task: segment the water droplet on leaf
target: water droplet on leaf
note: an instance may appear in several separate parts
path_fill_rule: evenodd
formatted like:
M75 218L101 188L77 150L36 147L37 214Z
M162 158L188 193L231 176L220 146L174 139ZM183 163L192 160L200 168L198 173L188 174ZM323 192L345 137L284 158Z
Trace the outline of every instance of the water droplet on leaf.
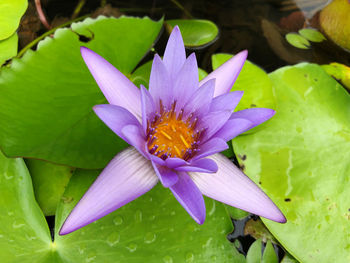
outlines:
M117 232L116 232L112 233L112 234L108 236L107 241L108 245L112 247L116 245L118 243L119 243L120 238L120 234Z
M116 225L121 225L123 222L123 218L121 216L117 216L113 219L113 223Z
M147 233L146 233L144 238L144 242L148 244L151 243L153 243L156 239L156 234L152 233L153 232L149 232Z

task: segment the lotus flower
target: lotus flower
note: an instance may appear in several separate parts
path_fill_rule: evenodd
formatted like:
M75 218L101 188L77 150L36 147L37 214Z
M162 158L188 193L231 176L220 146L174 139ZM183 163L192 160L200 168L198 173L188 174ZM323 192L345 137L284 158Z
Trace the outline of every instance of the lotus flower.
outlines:
M260 108L249 109L233 112L243 95L243 91L230 91L247 57L247 51L242 51L199 82L198 77L198 69L195 53L186 58L184 45L179 28L174 27L167 44L163 60L156 54L154 58L149 83L149 91L142 84L139 90L132 82L102 57L85 47L81 48L82 57L103 93L110 104L93 106L94 111L103 122L122 139L132 146L119 153L109 163L72 211L64 223L60 231L61 235L70 233L106 215L146 193L160 181L164 187L169 188L177 200L197 223L201 224L205 221L206 211L203 195L278 222L286 222L285 217L264 192L227 158L218 152L228 149L227 141L271 118L275 110Z

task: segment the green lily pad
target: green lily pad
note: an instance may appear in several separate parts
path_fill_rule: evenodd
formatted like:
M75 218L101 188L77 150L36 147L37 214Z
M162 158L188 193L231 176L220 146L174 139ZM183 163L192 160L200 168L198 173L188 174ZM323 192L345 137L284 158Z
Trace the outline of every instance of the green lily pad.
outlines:
M10 37L15 32L19 25L20 20L22 16L27 8L28 4L27 0L1 0L0 3L0 40L2 40Z
M57 206L66 187L75 169L70 167L58 165L39 160L31 159L25 160L33 182L35 196L38 203L40 207L46 216L50 216L55 215L56 210Z
M315 29L311 28L305 28L300 30L299 29L298 33L305 38L310 41L315 42L321 42L325 40L327 40L326 39L322 33Z
M229 242L226 238L226 234L232 231L232 224L223 205L211 199L206 199L207 211L207 219L205 224L201 226L194 222L168 190L159 185L144 196L103 218L75 232L65 236L59 236L57 232L63 221L82 195L94 180L100 171L88 170L77 170L71 180L58 207L56 218L56 227L55 242L51 241L50 233L43 214L35 200L30 176L22 159L9 159L0 154L0 202L1 206L0 223L0 252L2 262L44 263L93 262L137 262L209 262L244 262L244 258Z
M263 108L268 108L275 109L275 101L274 96L272 90L272 84L266 72L260 68L249 61L246 61L231 91L236 90L240 90L245 92L240 102L234 111L244 110L243 109L258 107ZM217 68L222 64L232 57L232 55L226 54L216 54L212 56L212 61L213 71ZM246 132L246 134L253 133L258 130L264 127L265 123L255 128Z
M267 242L263 252L262 254L262 241L261 239L257 239L249 248L246 258L246 263L278 263L278 258L274 249L270 241Z
M217 39L219 30L217 26L212 22L208 20L204 20L192 19L188 20L182 19L176 20L167 20L166 23L168 25L169 33L177 24L181 31L183 38L184 43L186 47L196 47L210 44Z
M6 60L7 60L15 56L16 56L17 52L18 44L18 38L17 33L14 33L12 36L7 39L1 40L0 41L0 66L6 62Z
M246 263L261 263L262 253L262 243L260 239L254 241L254 243L250 246L248 251L247 254L246 259Z
M74 167L89 168L103 168L116 153L128 145L118 137L92 112L92 107L97 104L106 103L105 99L86 66L80 54L79 47L86 46L99 53L125 74L129 75L152 45L161 29L162 21L155 22L146 17L142 19L129 17L113 18L100 17L96 19L89 18L81 22L72 24L71 28L58 29L52 37L48 37L39 43L37 51L28 50L21 59L14 59L10 68L4 68L0 73L0 145L7 156L21 156L45 160ZM88 38L88 42L80 42L78 33Z
M159 184L148 193L107 216L83 228L65 236L57 235L58 230L69 213L99 173L91 171L80 171L73 176L64 194L65 199L73 201L69 202L62 201L59 205L56 216L56 242L60 256L69 262L84 262L88 261L101 262L113 262L117 259L122 262L244 262L244 257L238 253L226 238L226 234L232 231L232 224L223 205L211 199L206 199L207 211L207 218L205 223L201 226L194 222L172 195L170 191Z
M1 262L39 262L46 257L46 252L41 249L50 251L51 237L45 218L35 200L32 185L31 179L25 164L22 159L7 159L0 151L0 204L1 208L0 219L0 254Z
M269 240L266 244L263 255L262 259L262 263L279 263L278 258L276 253L271 242Z
M277 103L276 114L263 129L253 134L234 138L233 145L236 153L240 156L246 155L245 159L239 159L240 163L244 165L246 174L262 187L265 191L284 213L288 221L285 225L262 219L271 232L288 251L298 260L302 262L333 262L335 256L345 262L350 261L350 235L347 231L350 227L350 217L348 197L350 193L350 182L349 178L350 168L348 161L350 157L350 96L345 89L327 74L320 66L312 64L300 64L295 66L282 68L270 74Z
M294 33L289 33L285 35L285 37L288 43L297 48L304 49L309 49L311 44L310 43L304 36L298 34L293 32Z

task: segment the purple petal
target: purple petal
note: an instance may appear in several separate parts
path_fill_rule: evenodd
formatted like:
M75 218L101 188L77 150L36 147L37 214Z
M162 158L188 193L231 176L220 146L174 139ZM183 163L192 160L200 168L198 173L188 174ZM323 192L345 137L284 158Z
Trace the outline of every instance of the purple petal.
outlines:
M187 173L179 173L179 180L175 185L170 188L175 197L190 215L198 224L203 224L205 220L206 212L204 200L202 195L200 191L197 187L193 182Z
M198 172L209 173L213 173L217 172L218 168L217 164L213 160L203 158L205 159L194 160L188 165L174 168L174 170L181 172Z
M146 152L146 142L144 137L142 131L139 126L131 125L127 125L122 128L122 133L128 143L133 146L147 159L148 154Z
M176 167L189 164L188 162L180 158L174 157L169 157L171 158L167 158L165 161L166 166L170 168L176 168Z
M189 99L192 95L198 88L199 83L198 78L198 68L195 54L193 52L187 59L183 65L179 73L174 81L174 88L172 92L172 96L177 102L176 106L176 110L179 111Z
M252 128L253 127L253 123L246 119L242 119L239 118L235 119L229 119L222 128L213 135L213 137L217 137L221 138L225 141L227 141L231 140L240 134Z
M150 114L156 111L152 96L150 94L146 88L141 84L140 86L141 92L141 104L142 120L142 124L144 131L145 135L146 134L147 126L147 119L148 119Z
M201 139L202 143L209 139L219 130L220 130L230 117L232 113L231 111L220 111L218 112L210 112L202 118L201 119L198 125L198 129L205 129L203 137Z
M161 98L163 105L164 105L168 107L172 101L170 101L170 97L169 95L171 91L170 86L170 81L168 72L163 63L160 57L156 54L153 61L150 77L149 84L149 91L152 96L157 109L159 109L159 101Z
M192 160L196 160L212 155L216 153L221 152L229 148L227 144L223 139L219 138L212 138L205 143L200 146L200 149L196 155Z
M99 55L89 49L85 47L80 48L83 59L101 90L106 98L110 104L117 105L125 108L133 114L139 119L141 119L141 108L140 91L133 83L111 64Z
M216 154L210 157L213 160L218 164L219 168L217 172L213 174L201 173L189 173L192 179L204 195L227 204L247 211L274 221L282 223L286 222L286 219L282 213L278 208L264 192L240 170L229 160L224 156L220 154Z
M152 162L152 164L156 173L156 174L164 187L168 187L166 188L173 186L178 180L178 176L176 172L164 166L157 165L156 163Z
M238 104L242 97L244 92L242 91L234 91L232 92L223 94L216 97L212 100L209 111L213 112L216 111L231 110L233 111L234 109Z
M145 193L155 186L158 180L156 175L150 162L141 155L132 147L130 147L120 153L109 163L72 211L61 228L59 234L64 235L72 232L114 211L124 205L132 201Z
M194 113L195 113L196 116L200 116L208 112L213 96L215 85L215 80L209 80L199 88L195 91L188 101L185 107L185 112L189 114Z
M233 57L219 67L214 71L204 78L200 83L200 85L211 79L216 78L216 86L214 94L214 97L224 94L230 91L242 68L246 59L248 54L247 50L244 50Z
M166 67L168 72L169 72L170 76L176 77L177 74L180 70L184 63L186 59L186 55L183 41L180 30L178 26L175 26L168 40L163 59L165 67Z
M99 118L115 133L129 144L131 144L127 139L122 132L123 127L127 125L134 125L142 129L140 124L136 117L126 109L122 107L114 105L107 104L103 104L101 105L97 105L93 107L93 109Z
M250 108L252 109L247 109L240 111L232 113L230 120L239 118L239 119L243 118L248 120L253 123L252 127L250 127L250 129L268 120L273 116L274 116L275 112L274 110L265 108Z

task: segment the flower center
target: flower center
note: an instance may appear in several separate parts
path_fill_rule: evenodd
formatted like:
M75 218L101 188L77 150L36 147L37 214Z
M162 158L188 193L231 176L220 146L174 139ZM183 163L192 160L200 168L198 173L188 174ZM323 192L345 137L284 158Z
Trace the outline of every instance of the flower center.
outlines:
M172 103L170 110L167 111L160 100L160 114L156 114L152 122L148 121L147 129L148 149L150 153L163 159L164 160L170 157L177 157L186 160L190 159L198 149L199 138L201 133L201 131L196 130L197 118L193 118L193 114L191 114L185 118L183 116L183 108L177 115L175 110L176 102Z

